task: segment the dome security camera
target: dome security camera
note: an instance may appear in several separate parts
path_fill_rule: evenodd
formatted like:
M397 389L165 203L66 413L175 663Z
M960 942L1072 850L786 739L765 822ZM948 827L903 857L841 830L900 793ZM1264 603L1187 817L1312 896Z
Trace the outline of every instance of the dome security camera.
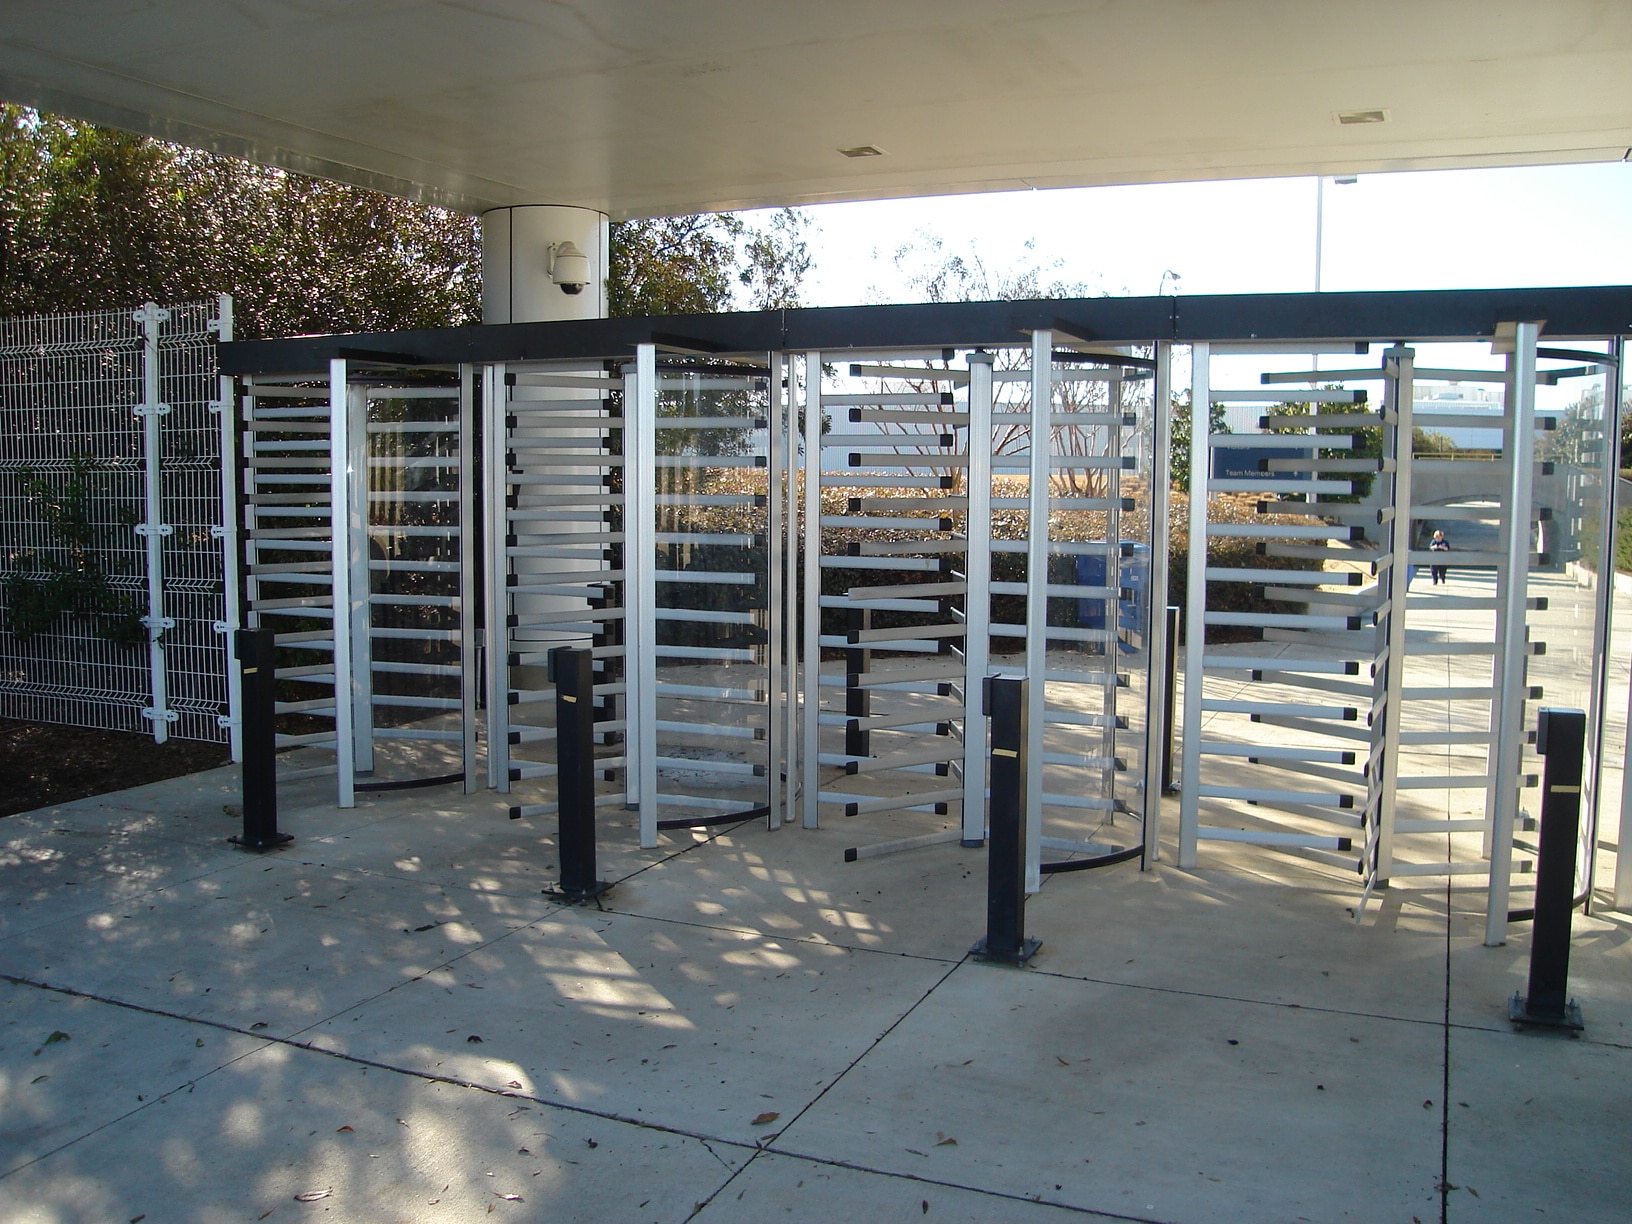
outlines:
M550 244L548 272L553 282L568 296L578 296L588 286L592 279L589 258L570 240L555 244Z

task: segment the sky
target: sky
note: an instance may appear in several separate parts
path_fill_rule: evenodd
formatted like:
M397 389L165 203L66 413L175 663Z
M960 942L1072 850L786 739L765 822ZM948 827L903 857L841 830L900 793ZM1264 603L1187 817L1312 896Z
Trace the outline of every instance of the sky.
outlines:
M921 300L911 274L936 264L935 241L944 254L979 259L993 280L1034 267L1045 285L1058 281L1082 293L1143 296L1156 293L1167 270L1179 273L1178 290L1185 294L1301 292L1315 289L1317 179L1295 178L1057 190L827 205L809 208L814 265L801 292L806 305L827 306ZM1325 181L1320 288L1330 291L1632 283L1632 162L1584 165L1363 175L1351 184Z

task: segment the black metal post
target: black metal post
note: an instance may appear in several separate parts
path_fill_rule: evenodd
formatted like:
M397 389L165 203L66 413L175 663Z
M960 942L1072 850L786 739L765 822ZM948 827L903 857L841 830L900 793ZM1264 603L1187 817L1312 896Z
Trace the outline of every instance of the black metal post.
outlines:
M1567 997L1571 925L1573 912L1586 720L1583 710L1544 707L1538 715L1537 749L1545 758L1536 872L1537 877L1529 976L1526 996L1515 994L1510 1001L1510 1018L1519 1027L1536 1026L1579 1032L1583 1027L1580 1005Z
M1177 677L1177 650L1180 626L1180 607L1169 604L1166 608L1166 669L1164 702L1165 714L1164 718L1165 734L1162 750L1162 794L1177 793L1173 782L1173 749L1175 729L1175 701Z
M229 840L247 850L262 851L291 843L293 836L278 831L275 724L275 633L269 628L237 630L234 635L234 654L240 665L241 677L242 808L243 834Z
M596 879L595 780L593 680L593 651L581 648L561 647L550 650L548 675L556 686L558 793L558 848L562 876L559 885L545 893L576 903L594 899L608 892L612 884Z
M1026 783L1027 680L992 678L985 682L984 700L991 730L987 921L987 934L971 951L980 960L1017 965L1026 963L1040 945L1040 940L1025 937Z

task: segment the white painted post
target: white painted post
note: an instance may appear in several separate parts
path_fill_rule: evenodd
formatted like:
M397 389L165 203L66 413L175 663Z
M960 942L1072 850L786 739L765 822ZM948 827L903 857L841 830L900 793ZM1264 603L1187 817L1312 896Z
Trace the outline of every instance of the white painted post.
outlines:
M787 681L783 711L787 782L784 820L794 819L795 794L802 791L800 700L803 673L800 669L799 610L802 605L799 560L799 470L800 436L795 358L787 358L788 392L785 402L786 457L785 472L786 526L783 545L785 641L787 664Z
M658 827L656 669L656 598L655 553L657 377L654 344L637 345L632 394L625 390L624 425L626 472L625 568L632 606L626 612L626 622L635 633L632 665L628 670L637 682L629 700L627 746L635 749L631 775L638 778L640 846L656 847Z
M141 712L152 724L155 743L167 742L169 724L179 716L167 709L167 676L163 633L175 623L164 614L163 572L163 541L174 529L163 521L160 420L171 411L169 405L161 402L159 339L160 325L170 319L170 312L150 301L131 315L143 328L145 340L143 352L143 402L133 410L143 423L145 508L143 520L133 530L144 539L148 589L147 614L141 621L148 630L151 704Z
M983 687L988 668L990 635L991 527L993 356L986 352L969 354L967 458L965 653L963 740L963 790L961 839L966 847L984 843L987 817L987 721L983 704Z
M784 599L784 578L780 553L783 548L784 503L779 483L787 470L787 454L783 426L787 411L784 385L790 362L784 354L771 353L768 360L767 429L768 458L767 489L767 521L765 562L767 573L766 647L768 668L767 699L767 778L768 828L778 829L784 820L785 798L783 779L786 774L784 754L784 727L780 718L786 675L783 653Z
M1188 544L1181 791L1181 812L1179 842L1179 867L1188 869L1196 866L1199 823L1199 782L1204 674L1205 608L1205 574L1208 541L1206 528L1209 476L1210 382L1210 347L1203 342L1192 346L1191 442L1191 481L1188 506Z
M335 746L337 781L337 807L355 807L355 767L353 722L351 609L353 605L349 501L351 445L349 437L348 362L342 358L330 361L330 487L332 536L331 563L333 614L335 722Z
M347 432L348 501L344 512L348 553L351 569L349 616L343 621L338 611L336 617L337 636L349 622L351 638L351 689L353 705L354 770L371 775L375 768L373 726L372 632L370 504L369 497L373 471L369 462L368 387L350 387L346 399L348 413Z
M1506 565L1508 572L1501 640L1501 681L1497 696L1500 715L1494 767L1495 797L1490 850L1490 885L1487 897L1485 946L1500 946L1506 941L1514 831L1518 805L1518 783L1524 743L1523 721L1528 645L1526 634L1531 512L1533 499L1536 362L1540 325L1534 321L1516 324L1513 350L1508 356L1508 391L1512 406L1512 462L1508 509Z
M1026 851L1025 888L1028 895L1041 891L1040 853L1041 849L1046 694L1050 487L1052 448L1052 330L1040 330L1032 333L1031 364L1030 461L1029 465L1026 628L1027 730L1025 792Z
M1391 603L1386 668L1387 705L1384 714L1382 767L1375 882L1386 883L1392 874L1392 846L1397 803L1404 669L1408 645L1406 615L1408 593L1408 557L1413 541L1413 519L1414 349L1394 346L1384 353L1385 370L1392 376L1386 381L1385 411L1391 408L1396 415L1394 488L1391 545L1393 563L1387 571Z
M805 365L806 382L804 468L804 581L803 672L804 688L803 711L803 826L813 829L819 826L819 795L820 629L821 553L820 500L822 404L821 387L822 368L820 352L807 353Z
M1172 344L1161 341L1154 348L1155 367L1152 386L1153 412L1150 465L1150 548L1147 581L1147 695L1143 820L1145 866L1160 861L1160 817L1163 777L1163 754L1171 732L1166 721L1165 683L1169 646L1166 633L1166 617L1170 536Z
M482 411L485 612L484 647L486 701L487 785L501 793L509 793L509 737L508 595L505 541L508 530L506 468L506 430L507 367L501 363L483 368Z
M236 764L243 761L241 672L233 656L234 630L241 628L240 571L241 564L239 506L238 425L240 409L233 377L222 376L218 379L217 420L220 442L221 509L222 517L220 532L223 566L224 619L215 626L223 641L229 710L223 719L229 734L231 757ZM230 342L233 335L233 301L229 294L218 296L215 326L218 342Z
M460 382L457 415L457 463L459 522L459 610L462 766L465 794L471 794L482 788L477 769L478 752L477 736L478 726L477 697L480 687L477 610L478 598L477 506L475 484L475 419L481 407L476 367L468 362L459 366ZM503 515L502 498L499 513Z

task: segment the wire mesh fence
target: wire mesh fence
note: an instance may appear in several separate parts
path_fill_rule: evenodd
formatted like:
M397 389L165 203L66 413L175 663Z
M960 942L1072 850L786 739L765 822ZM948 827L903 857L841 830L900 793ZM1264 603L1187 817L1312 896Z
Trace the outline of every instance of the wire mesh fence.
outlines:
M150 345L138 311L108 310L0 320L0 716L123 731L152 731L156 717L181 738L225 742L227 639L217 626L225 617L216 342L226 301L171 306ZM159 400L169 408L158 416L160 492L162 607L150 606L148 548L140 529L147 518L147 470L143 415L150 352L157 355ZM155 656L165 675L155 688ZM163 650L148 647L155 629ZM155 710L155 692L169 693Z

